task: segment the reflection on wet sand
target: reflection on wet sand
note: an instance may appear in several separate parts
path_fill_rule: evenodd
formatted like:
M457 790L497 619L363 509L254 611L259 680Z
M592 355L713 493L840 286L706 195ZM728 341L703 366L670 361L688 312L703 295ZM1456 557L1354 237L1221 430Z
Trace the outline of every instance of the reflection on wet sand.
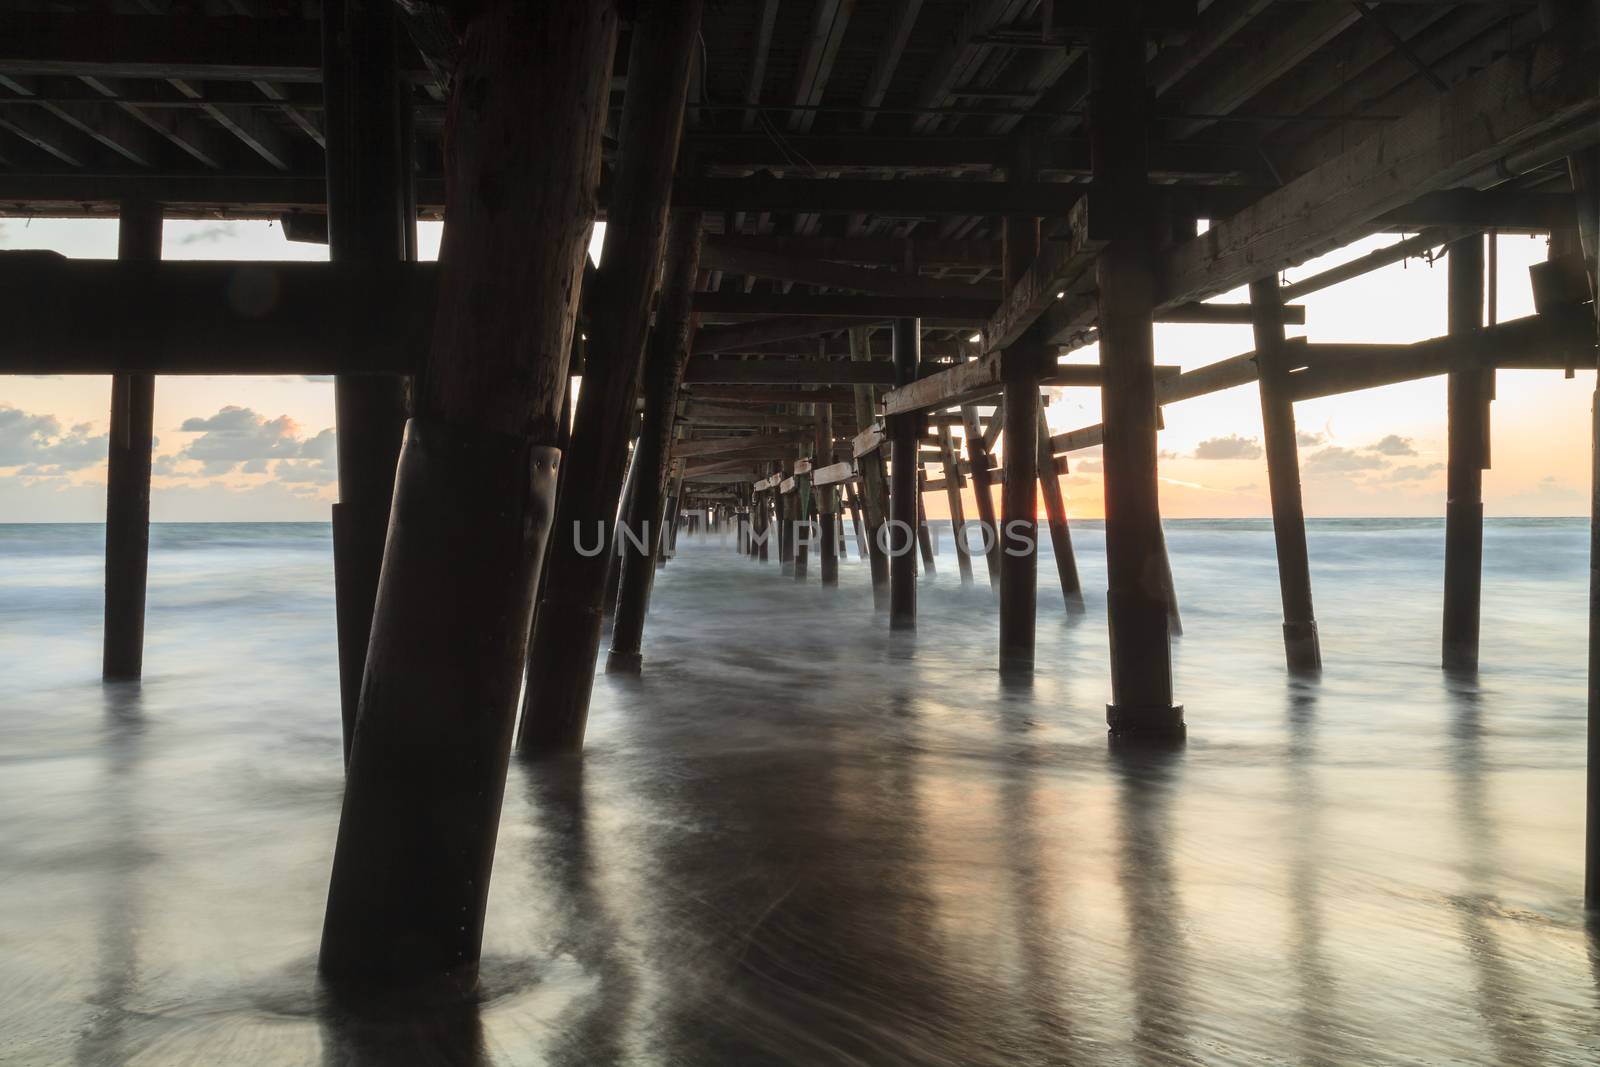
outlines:
M313 963L340 779L332 665L297 682L242 657L224 681L206 669L133 687L39 687L0 728L16 758L0 778L0 937L0 1059L28 1064L556 1064L1105 1064L1588 1063L1600 1034L1600 946L1559 890L1579 864L1518 841L1577 839L1565 810L1519 791L1582 784L1538 714L1477 683L1432 684L1425 664L1397 663L1411 687L1379 715L1337 678L1285 684L1275 650L1208 649L1205 598L1196 596L1182 655L1200 657L1184 684L1193 729L1186 748L1157 751L1109 747L1098 717L1104 634L1085 625L1043 626L1038 678L1021 688L989 667L991 648L972 646L971 613L994 610L986 590L926 584L916 637L885 634L867 610L845 618L830 597L871 599L854 561L836 595L738 569L693 545L662 574L643 678L598 678L591 742L583 756L513 766L491 896L482 997L456 1006L337 1001L317 989Z

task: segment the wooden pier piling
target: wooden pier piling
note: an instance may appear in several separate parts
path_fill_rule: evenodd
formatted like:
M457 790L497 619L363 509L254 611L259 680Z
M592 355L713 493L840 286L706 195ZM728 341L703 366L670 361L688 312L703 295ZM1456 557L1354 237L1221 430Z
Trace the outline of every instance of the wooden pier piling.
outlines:
M104 627L102 675L105 680L132 680L142 676L147 584L155 377L149 374L117 374L112 377L107 479ZM161 259L163 223L161 206L147 201L124 201L120 208L118 232L118 260L129 263L153 263Z
M619 547L621 580L606 668L607 673L638 673L642 664L642 636L654 577L656 546L661 537L662 489L670 474L671 453L677 398L684 368L689 357L692 328L692 303L702 240L702 213L686 211L674 214L669 232L662 290L644 366L644 419L633 462L636 471L631 522L633 538L624 537ZM739 514L739 551L744 551L745 514Z
M942 470L946 488L947 506L951 516L952 531L960 578L963 587L969 585L974 581L969 549L965 541L966 527L963 499L961 491L965 484L949 426L940 426L938 437Z
M1062 490L1051 443L1051 436L1042 405L1039 409L1037 426L1038 476L1066 613L1070 615L1083 615L1086 610Z
M992 590L998 590L1000 573L1000 540L992 493L991 458L985 439L983 424L976 405L966 404L961 407L968 462L986 565ZM991 419L1003 421L1003 406L998 406Z
M459 48L451 101L450 190L432 350L402 452L333 864L319 963L326 979L341 984L469 990L475 985L492 864L533 597L554 506L559 413L596 189L617 22L612 6L565 0L536 5L497 0L475 9Z
M1293 401L1288 388L1289 366L1278 278L1274 275L1251 282L1250 290L1264 440L1283 615L1283 637L1288 670L1299 673L1315 673L1321 670L1320 642L1313 607Z
M905 414L891 417L892 448L890 486L890 530L886 540L890 556L890 629L914 629L916 625L916 539L919 520L919 482L920 414ZM893 324L893 354L896 384L903 387L916 379L920 362L920 320L912 318L897 318Z
M1004 480L1002 492L1001 561L999 596L999 662L1002 673L1030 674L1034 664L1037 582L1037 536L1036 487L1038 472L1039 369L1045 358L1042 350L1025 342L1003 352L1002 369L1005 385L1003 442Z
M888 611L890 602L890 564L887 550L886 525L889 515L888 481L881 447L856 457L860 478L861 510L866 524L867 550L875 610ZM864 431L879 420L873 385L856 385L853 392L857 431ZM850 357L853 362L870 361L867 330L863 327L852 327L849 334Z
M568 532L578 526L612 525L621 486L630 417L634 410L653 291L665 241L672 178L679 146L690 67L699 30L702 0L685 0L682 4L645 6L633 28L619 142L621 146L599 268L596 273L584 384L579 395L565 490L560 496L552 563L530 643L519 750L528 756L581 749L600 638L604 561L581 555Z
M1448 374L1447 486L1444 597L1442 637L1442 668L1470 674L1478 670L1483 529L1482 473L1489 463L1489 406L1493 396L1493 370L1466 366ZM1484 237L1476 233L1450 244L1447 255L1448 329L1451 335L1474 333L1482 328L1484 305Z
M819 567L821 584L825 587L837 587L839 580L839 556L840 552L838 492L835 486L827 485L814 488L819 530ZM824 466L833 463L833 433L832 404L819 402L815 407L815 430L814 463Z
M389 264L414 258L415 203L412 177L409 86L402 87L399 73L397 16L393 5L327 0L322 13L325 162L329 256L334 263ZM338 375L335 380L337 438L338 502L332 507L335 589L344 753L349 758L391 508L396 468L408 409L406 378L397 375Z
M1164 548L1158 495L1153 329L1154 278L1146 209L1147 183L1145 40L1136 30L1101 30L1092 35L1089 129L1097 208L1107 243L1096 261L1104 430L1103 442L1112 698L1106 720L1114 736L1158 738L1180 736L1184 728L1182 708L1173 702L1168 623L1168 598L1163 588Z

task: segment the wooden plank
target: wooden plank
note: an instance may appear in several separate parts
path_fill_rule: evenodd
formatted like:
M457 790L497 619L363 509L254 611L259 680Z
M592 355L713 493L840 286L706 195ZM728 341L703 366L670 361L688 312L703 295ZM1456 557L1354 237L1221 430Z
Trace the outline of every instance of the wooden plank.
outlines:
M956 365L947 370L921 378L905 386L887 391L882 398L883 414L891 416L959 403L963 399L995 392L1000 388L1000 352L994 351L977 359Z
M853 458L859 458L879 449L887 439L883 427L879 424L875 423L853 437L851 444Z
M0 70L11 74L245 81L261 80L310 83L320 81L322 52L318 24L302 19L261 19L228 16L218 17L116 15L103 12L83 15L10 11L0 23Z
M812 469L812 460L808 458L800 458L793 464L792 473L797 476L809 473ZM802 440L802 444L806 443Z
M812 474L813 485L819 487L843 483L856 476L855 467L852 461L843 461L815 469Z
M1557 34L1504 58L1376 131L1337 158L1320 165L1170 252L1157 279L1158 303L1167 306L1224 292L1272 271L1319 254L1372 230L1372 220L1427 191L1443 188L1494 161L1524 140L1600 111L1600 96L1593 91L1594 56L1571 36Z
M791 433L675 441L673 445L673 455L678 458L707 455L763 447L774 448L798 444L810 439L810 431L795 431Z
M779 492L783 494L789 494L794 492L797 484L795 478L785 476L779 484Z

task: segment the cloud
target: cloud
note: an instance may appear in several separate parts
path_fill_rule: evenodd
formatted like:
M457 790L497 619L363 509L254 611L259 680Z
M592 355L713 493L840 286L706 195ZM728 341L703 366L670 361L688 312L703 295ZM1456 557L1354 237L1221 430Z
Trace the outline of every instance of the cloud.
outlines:
M335 375L302 375L303 380L308 382L323 383L332 383L335 379Z
M1390 433L1375 444L1368 446L1368 450L1387 456L1414 456L1418 454L1411 439Z
M1103 463L1099 458L1087 457L1073 461L1069 459L1069 466L1072 471L1079 473L1098 473L1103 472Z
M1441 463L1432 463L1425 465L1408 465L1394 469L1387 476L1387 480L1392 482L1415 481L1424 480L1445 469L1445 465Z
M179 244L185 246L206 243L218 243L238 237L237 227L231 223L218 223L185 235L179 239Z
M1195 449L1194 458L1204 460L1221 460L1256 459L1262 456L1262 449L1256 438L1246 438L1233 434L1212 438L1200 442Z
M1312 454L1302 462L1302 471L1309 476L1337 475L1386 468L1388 461L1380 457L1337 446L1330 446Z
M1297 431L1296 442L1298 447L1317 447L1327 442L1328 438L1327 434L1320 432Z
M17 473L25 477L57 476L91 467L105 460L108 448L108 435L92 435L92 424L80 423L64 431L56 416L34 414L6 405L0 405L0 468L18 468Z
M213 416L188 418L179 426L183 432L200 434L176 454L157 458L155 472L167 476L184 476L183 463L198 462L200 475L215 476L235 472L254 475L271 474L286 483L328 484L335 480L336 433L331 427L309 438L302 438L298 425L286 414L270 420L248 408L227 405Z

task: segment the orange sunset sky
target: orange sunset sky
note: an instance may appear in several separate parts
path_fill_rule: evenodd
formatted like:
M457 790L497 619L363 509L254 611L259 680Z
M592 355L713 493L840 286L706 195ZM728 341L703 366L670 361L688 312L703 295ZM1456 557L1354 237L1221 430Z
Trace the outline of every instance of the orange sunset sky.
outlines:
M163 377L157 381L154 521L326 521L335 495L333 385L300 377ZM1306 513L1315 516L1424 516L1444 513L1445 381L1443 377L1297 404ZM108 378L12 376L0 388L0 522L103 521ZM1555 371L1500 371L1493 408L1493 466L1485 475L1485 511L1491 515L1587 515L1592 371L1567 381ZM1269 514L1258 401L1254 384L1166 407L1160 472L1163 512L1168 517L1251 517ZM1315 341L1408 342L1445 333L1446 265L1412 260L1304 298L1308 323L1289 330ZM168 221L166 258L322 259L326 247L286 242L275 223ZM0 248L49 248L77 257L113 258L117 223L105 220L0 219ZM1188 369L1253 348L1248 326L1157 325L1157 361ZM1544 238L1499 237L1499 320L1533 313L1527 268L1546 257ZM1098 453L1075 453L1064 484L1071 516L1090 519L1103 513ZM1053 390L1047 413L1054 432L1098 422L1098 393L1092 389ZM1290 281L1398 239L1378 236L1284 273ZM436 253L440 227L426 223L419 234L425 259ZM926 496L930 517L946 517L943 493ZM1093 362L1098 356L1090 347L1069 358ZM1219 299L1245 300L1242 290Z

